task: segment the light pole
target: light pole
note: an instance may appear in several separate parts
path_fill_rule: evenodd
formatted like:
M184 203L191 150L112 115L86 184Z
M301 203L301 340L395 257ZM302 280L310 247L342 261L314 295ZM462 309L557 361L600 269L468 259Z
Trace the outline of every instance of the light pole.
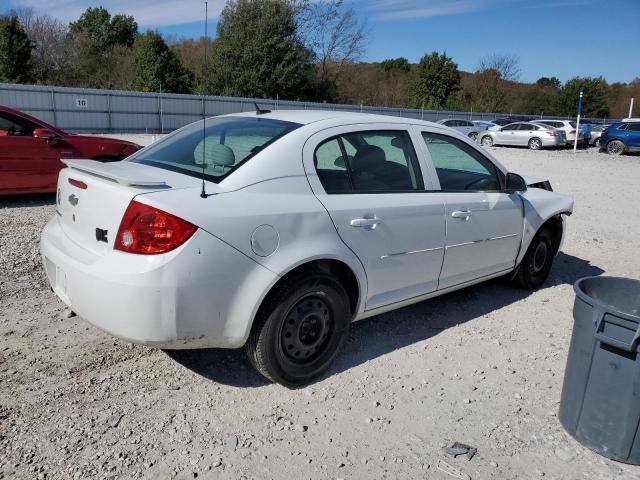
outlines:
M577 118L576 131L574 145L574 153L578 152L577 151L577 148L579 136L580 128L580 122L582 107L583 94L583 90L581 88L579 96L578 111Z

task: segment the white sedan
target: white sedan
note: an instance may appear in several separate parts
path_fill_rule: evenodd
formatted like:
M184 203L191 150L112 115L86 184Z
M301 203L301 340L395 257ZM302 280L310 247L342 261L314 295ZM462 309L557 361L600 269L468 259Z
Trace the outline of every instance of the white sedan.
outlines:
M478 144L444 126L419 120L337 112L305 111L258 112L215 117L186 126L119 163L67 160L58 180L56 213L41 233L41 250L44 267L53 290L71 310L98 327L128 341L170 349L208 347L245 348L253 365L269 379L290 386L305 384L326 370L345 340L350 323L499 276L507 276L524 288L535 289L544 283L565 232L565 216L572 213L573 199L551 191L548 181L536 181L535 186L507 170Z

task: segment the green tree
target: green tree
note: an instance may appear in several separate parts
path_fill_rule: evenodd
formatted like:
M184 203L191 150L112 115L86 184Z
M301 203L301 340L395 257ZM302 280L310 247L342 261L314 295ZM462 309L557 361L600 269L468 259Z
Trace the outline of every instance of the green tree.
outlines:
M460 81L460 73L458 69L458 65L449 57L444 53L440 54L436 52L431 53L422 57L418 66L417 78L413 86L413 90L414 106L419 107L424 106L424 108L437 109L443 108L447 102L451 94L459 89Z
M586 117L605 117L609 116L609 107L607 103L607 96L608 86L603 77L575 77L565 83L559 94L557 106L560 115L571 116L576 115L580 90L583 89L583 108L582 115Z
M561 81L557 77L553 76L554 77L541 77L536 81L535 85L544 88L548 88L558 90L561 88Z
M137 24L132 16L120 14L116 15L112 18L110 13L104 7L91 7L86 9L78 20L70 23L70 30L72 34L76 35L80 33L84 33L95 43L98 48L103 48L118 45L132 46L138 31Z
M137 36L133 48L135 79L135 87L143 91L165 91L175 93L189 93L191 89L191 77L182 65L173 51L169 49L159 32L149 31L143 35Z
M221 95L262 97L273 98L277 96L290 99L308 98L312 92L314 75L311 52L303 45L296 34L296 24L295 11L289 3L281 0L229 0L222 12L217 29L217 36L210 66L208 91Z
M402 57L392 59L388 59L381 62L380 65L383 71L388 75L393 76L400 75L404 75L410 72L411 68L408 59Z
M0 81L20 83L29 81L31 70L31 56L32 44L16 16L14 15L0 17Z

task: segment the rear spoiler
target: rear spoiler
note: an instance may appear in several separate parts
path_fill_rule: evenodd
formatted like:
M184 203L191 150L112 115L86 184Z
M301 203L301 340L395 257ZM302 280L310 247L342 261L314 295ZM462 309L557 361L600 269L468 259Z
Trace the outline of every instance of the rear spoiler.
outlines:
M126 186L153 187L159 187L166 186L166 182L145 172L141 172L140 165L129 162L109 162L107 163L94 160L84 159L61 159L62 162L72 169L87 173L113 181Z

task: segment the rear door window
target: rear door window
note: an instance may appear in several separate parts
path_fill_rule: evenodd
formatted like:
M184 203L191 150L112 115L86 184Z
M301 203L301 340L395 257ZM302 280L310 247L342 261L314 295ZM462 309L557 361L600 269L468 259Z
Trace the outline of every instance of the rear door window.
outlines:
M424 185L416 154L408 132L404 131L387 130L383 131L366 131L349 133L326 140L316 148L314 159L317 174L327 194L348 193L380 193L424 191Z

